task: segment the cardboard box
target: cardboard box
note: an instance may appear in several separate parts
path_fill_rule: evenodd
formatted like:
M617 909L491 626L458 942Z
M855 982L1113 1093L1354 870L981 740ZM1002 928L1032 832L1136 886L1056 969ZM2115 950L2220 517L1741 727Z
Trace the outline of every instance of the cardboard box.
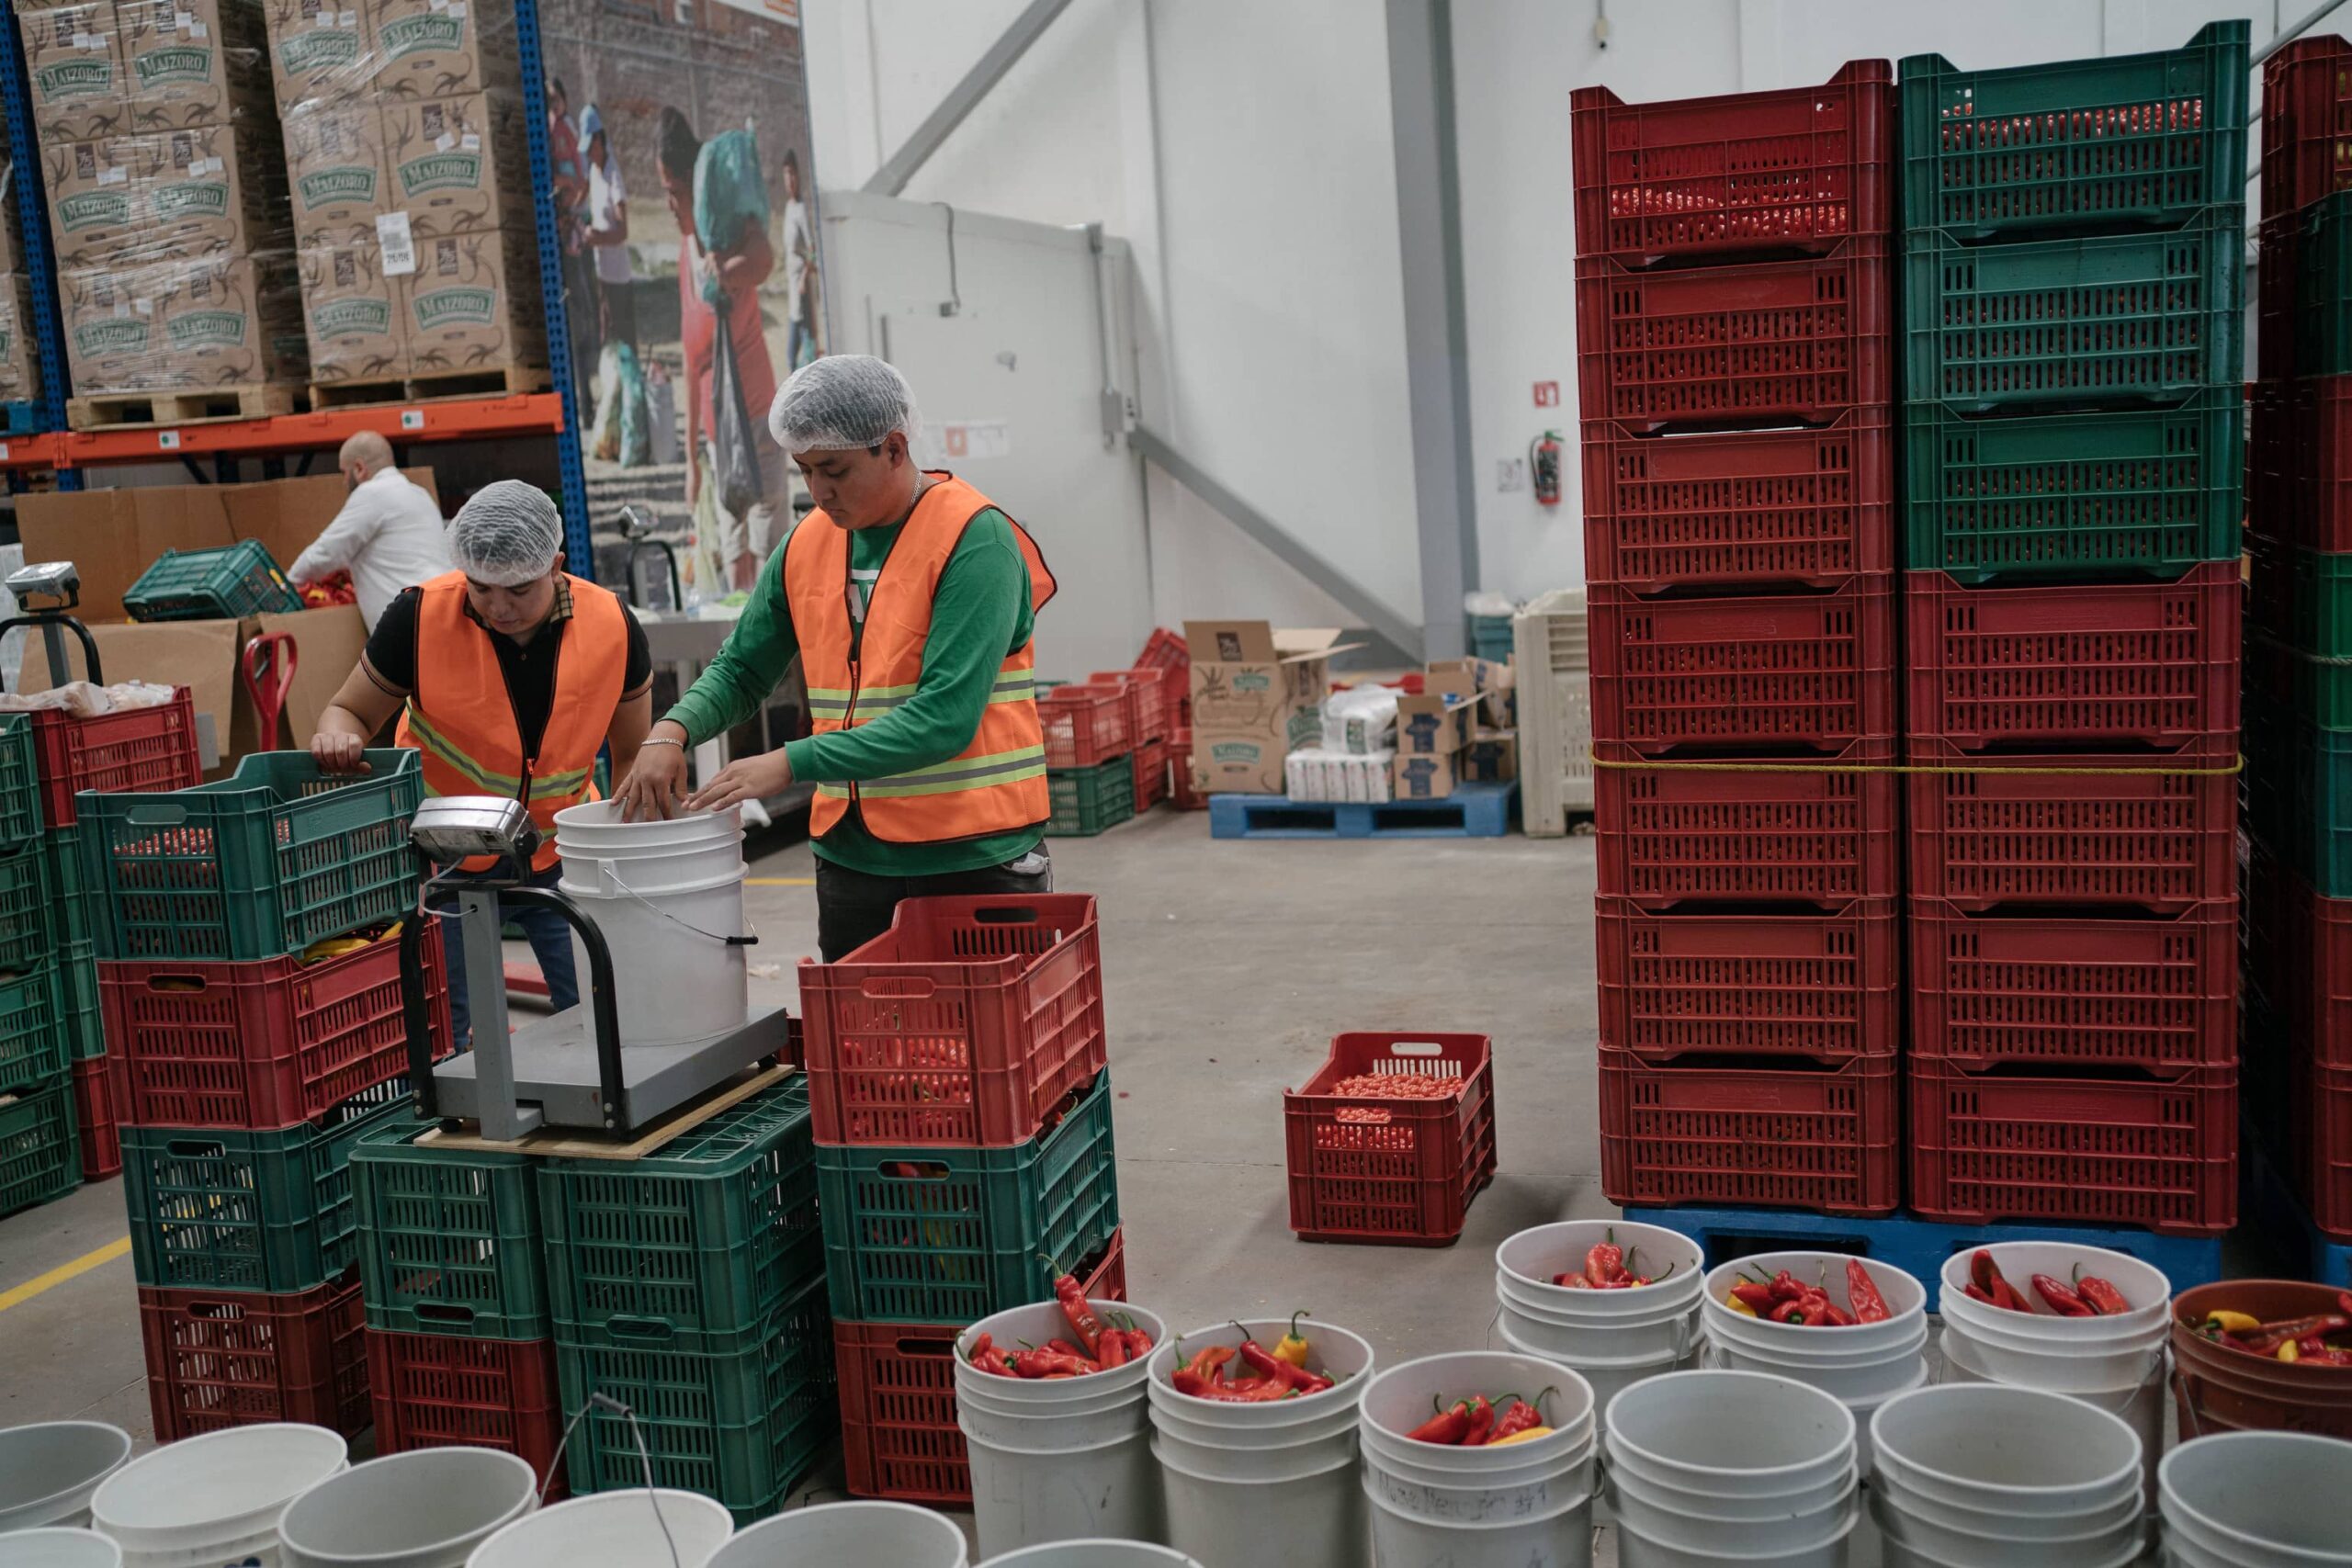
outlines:
M142 189L137 177L144 161L143 138L119 136L62 143L44 137L41 152L54 259L65 270L109 265L141 245Z
M511 6L462 0L360 0L377 56L379 93L388 100L446 97L473 93L516 79L514 15Z
M1458 753L1414 754L1400 752L1395 757L1393 777L1396 800L1427 800L1446 798L1452 795L1458 781L1455 764Z
M294 243L301 249L377 244L377 217L392 209L391 186L384 152L384 121L378 106L365 101L318 101L300 105L284 114L284 134Z
M379 61L356 0L267 0L265 19L275 99L282 114L306 103L354 103L374 99Z
M23 270L19 246L19 214L17 169L14 160L0 152L0 274L14 274ZM27 164L26 173L29 173L34 165Z
M1396 748L1401 754L1439 755L1453 753L1468 744L1481 704L1474 673L1433 666L1425 673L1423 693L1400 696L1397 716Z
M144 131L227 125L243 117L257 129L268 127L269 81L261 0L115 0L125 85L135 99L132 127Z
M0 274L0 402L30 401L38 397L40 385L38 353L33 333L29 282L22 274Z
M538 299L537 245L529 231L419 240L415 247L416 271L401 278L401 327L413 372L418 376L479 370L492 367L545 365L548 353Z
M126 86L115 8L110 0L90 0L86 3L41 7L21 5L17 7L24 48L35 129L42 143L121 134L132 129L130 95Z
M82 583L80 616L94 624L125 618L121 596L164 550L217 547L246 539L259 540L281 567L288 566L336 515L348 495L341 475L329 473L296 479L243 484L154 486L28 494L18 499L18 524L28 560L70 559L77 565ZM438 499L431 468L406 468L403 474Z
M44 160L57 256L67 269L127 268L220 258L289 248L281 146L274 131L255 127L208 127L45 146Z
M1518 778L1518 747L1516 731L1482 728L1475 733L1470 745L1457 755L1457 773L1464 782L1509 783Z
M508 92L385 104L380 139L390 179L383 209L405 211L412 232L420 240L502 230L527 231L536 221L528 179L526 131L520 96Z
M1321 738L1320 701L1329 687L1329 659L1355 645L1339 645L1335 629L1275 629L1263 621L1187 621L1185 630L1192 654L1191 690L1195 762L1212 792L1280 794L1284 788L1283 759L1291 750L1317 746Z
M404 376L409 354L401 329L398 281L383 275L381 255L372 243L302 252L300 260L303 310L312 381L319 384L397 378Z
M116 270L101 268L61 274L61 300L71 373L76 393L134 392L168 389L240 386L307 381L307 344L301 321L299 281L290 254L278 254Z

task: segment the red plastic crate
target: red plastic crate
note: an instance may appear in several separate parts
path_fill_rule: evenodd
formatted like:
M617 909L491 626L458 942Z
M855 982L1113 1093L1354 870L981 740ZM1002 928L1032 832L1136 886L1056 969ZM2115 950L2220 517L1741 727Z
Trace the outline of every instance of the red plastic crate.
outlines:
M1597 899L1597 953L1600 1041L1658 1064L1692 1054L1838 1063L1860 1056L1894 1057L1902 1039L1902 942L1898 904L1891 898L1860 902L1837 914L1737 913L1653 914L1621 897Z
M1305 1240L1449 1247L1459 1238L1470 1202L1497 1170L1492 1055L1489 1038L1482 1034L1352 1032L1336 1035L1324 1064L1301 1089L1283 1094L1291 1228ZM1460 1094L1431 1100L1396 1100L1339 1094L1333 1088L1350 1077L1422 1074L1464 1084Z
M52 829L75 825L74 794L85 790L107 793L162 793L193 786L202 782L191 692L182 686L169 703L152 707L122 710L81 719L58 710L36 710L32 715L43 819Z
M1896 708L1895 599L1892 576L1856 579L1838 592L1657 600L1635 600L1620 589L1593 588L1588 598L1594 738L1649 756L1765 754L1784 758L1839 752L1859 741L1891 739L1899 733Z
M819 1144L1010 1147L1035 1137L1045 1117L1071 1091L1093 1081L1107 1061L1096 904L1091 896L992 896L909 899L899 904L890 930L833 965L804 958L799 974L814 1135Z
M2324 898L2261 842L2252 846L2247 876L2245 962L2248 978L2283 1014L2290 1040L2311 1052L2317 1066L2352 1072L2352 899Z
M1164 740L1176 728L1178 684L1184 677L1183 672L1156 667L1141 666L1130 670L1092 672L1088 678L1088 684L1116 684L1133 688L1136 701L1136 719L1131 732L1139 745L1145 740Z
M2132 745L2158 751L2233 747L2238 727L2243 583L2235 559L2198 565L2175 583L1964 588L1941 571L1905 572L1904 589L1909 682L1905 724L1911 737L1941 741L1959 750L2119 749Z
M1893 768L1895 750L1890 742L1856 747L1823 766L1799 769L1647 765L1605 747L1594 773L1599 891L1656 911L1705 902L1777 902L1837 911L1860 899L1890 898L1902 893L1899 829L1902 780Z
M1589 582L1643 596L1691 588L1715 592L1782 584L1830 588L1859 573L1884 574L1894 567L1894 445L1886 410L1855 410L1826 428L1690 434L1668 438L1634 435L1609 421L1588 421L1581 431L1586 553Z
M833 1325L846 1486L855 1495L951 1506L968 1506L972 1491L964 1438L957 1425L952 1361L955 1343L967 1326L836 1322ZM1084 1293L1091 1300L1127 1300L1122 1232L1114 1234L1107 1252L1084 1280Z
M1123 685L1082 683L1057 687L1037 699L1048 767L1057 769L1091 767L1131 752L1136 738L1131 733L1136 703Z
M2155 758L2089 754L1972 758L1924 740L1908 750L1912 764L1951 770L1914 773L1909 782L1909 888L1916 897L1944 899L1972 916L2007 908L2100 907L2177 914L2196 904L2234 896L2237 778L2230 773L2234 754Z
M475 1446L514 1454L529 1462L544 1486L564 1427L553 1341L508 1341L387 1332L366 1330L368 1373L379 1456L442 1446ZM567 1488L559 1475L553 1495L561 1496Z
M2296 1185L2318 1229L2339 1241L2352 1240L2352 1069L2321 1068L2299 1054L2296 1064L2295 1093L2301 1108L2293 1119L2292 1158Z
M1914 897L1908 906L1913 1005L1910 1055L1971 1073L2010 1065L2136 1070L2165 1077L2237 1063L2239 904L2234 898L2197 905L2168 919L1966 917L1937 900Z
M122 1152L112 1081L104 1057L74 1062L71 1072L74 1113L78 1128L82 1178L85 1184L120 1174L122 1168Z
M1770 1066L1651 1066L1632 1054L1603 1045L1599 1054L1602 1188L1609 1200L1623 1206L1724 1205L1802 1208L1838 1213L1892 1213L1900 1198L1898 1064L1892 1058L1860 1058L1831 1070L1784 1063Z
M1136 813L1139 814L1166 798L1170 789L1169 750L1167 741L1156 739L1138 745L1132 761Z
M1576 265L1579 394L1584 417L1613 421L1638 434L1683 425L1829 423L1851 409L1888 406L1892 394L1892 276L1887 238L1849 239L1831 255L1820 259L1639 272L1603 257L1580 258Z
M397 937L311 965L290 956L235 963L102 961L98 965L103 1014L118 1095L127 1121L136 1125L278 1130L317 1119L336 1104L408 1072L409 1062ZM452 1049L440 920L424 933L423 953L435 1057L447 1056Z
M1632 265L1731 251L1822 251L1853 235L1886 234L1894 223L1895 73L1890 61L1849 62L1825 85L1631 105L1605 87L1577 88L1570 96L1577 254L1608 254Z
M355 1269L341 1280L289 1294L138 1289L154 1435L164 1443L245 1424L283 1422L319 1425L352 1437L368 1428L371 1419L360 1280Z
M2238 1216L2237 1081L2234 1068L2204 1067L2172 1082L1962 1073L1946 1064L1916 1057L1908 1064L1911 1159L1910 1209L1923 1218L1967 1224L2006 1220L2123 1224L2171 1234L2212 1235L2233 1228Z
M2267 540L2321 553L2352 553L2352 375L2259 381L2254 388L2252 437L2249 454L2249 532Z
M2261 105L2261 193L2266 214L2283 217L2340 189L2352 188L2352 43L2338 36L2313 36L2293 41L2264 62Z
M1155 627L1134 662L1136 668L1159 668L1168 672L1174 706L1173 724L1188 730L1191 725L1189 647L1181 634L1164 627Z

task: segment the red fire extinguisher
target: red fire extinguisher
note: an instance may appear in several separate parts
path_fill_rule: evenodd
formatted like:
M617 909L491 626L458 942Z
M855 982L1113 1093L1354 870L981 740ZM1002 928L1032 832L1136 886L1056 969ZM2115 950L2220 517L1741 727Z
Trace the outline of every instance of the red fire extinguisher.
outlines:
M1547 430L1531 446L1530 465L1535 498L1540 504L1548 507L1559 505L1561 499L1562 437L1557 431Z

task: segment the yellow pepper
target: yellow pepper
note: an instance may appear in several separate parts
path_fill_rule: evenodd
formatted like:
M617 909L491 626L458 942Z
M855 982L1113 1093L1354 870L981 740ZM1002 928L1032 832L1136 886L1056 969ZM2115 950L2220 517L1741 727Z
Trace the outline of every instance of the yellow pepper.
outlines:
M1754 1317L1758 1315L1754 1308L1736 1294L1727 1292L1724 1302L1725 1306L1735 1314Z
M1272 1350L1272 1355L1279 1359L1304 1370L1309 1350L1308 1342L1299 1334L1298 1324L1304 1311L1294 1314L1288 1330Z
M2292 1340L2287 1340L2279 1344L2276 1351L2276 1358L2283 1362L2294 1362L2300 1359L2300 1350L2298 1343Z
M2210 1330L2237 1335L2258 1333L2262 1326L2260 1320L2243 1313L2228 1311L2215 1311L2208 1314L2204 1325Z
M1506 1446L1527 1441L1551 1435L1554 1429L1544 1426L1538 1426L1521 1430L1486 1445L1489 1447Z

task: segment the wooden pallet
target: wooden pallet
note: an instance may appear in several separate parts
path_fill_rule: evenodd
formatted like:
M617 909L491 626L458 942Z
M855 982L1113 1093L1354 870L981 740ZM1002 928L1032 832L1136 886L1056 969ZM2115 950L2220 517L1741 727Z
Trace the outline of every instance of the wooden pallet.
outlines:
M289 384L259 385L93 394L70 398L67 402L67 425L75 432L153 427L266 418L293 412L301 388Z
M726 1110L777 1084L798 1069L763 1061L744 1069L695 1100L663 1114L651 1123L630 1132L608 1134L587 1128L542 1127L512 1141L492 1140L481 1134L478 1123L466 1122L470 1131L452 1131L446 1125L417 1137L416 1146L454 1150L514 1153L548 1157L637 1160L658 1151L662 1146Z
M1377 803L1294 801L1285 796L1220 794L1209 797L1211 836L1216 839L1365 839L1497 837L1508 833L1518 786L1515 782L1458 784L1450 796L1430 800L1396 800Z
M310 406L314 411L412 403L451 399L481 399L544 392L552 386L551 373L544 367L501 366L468 370L311 384Z

